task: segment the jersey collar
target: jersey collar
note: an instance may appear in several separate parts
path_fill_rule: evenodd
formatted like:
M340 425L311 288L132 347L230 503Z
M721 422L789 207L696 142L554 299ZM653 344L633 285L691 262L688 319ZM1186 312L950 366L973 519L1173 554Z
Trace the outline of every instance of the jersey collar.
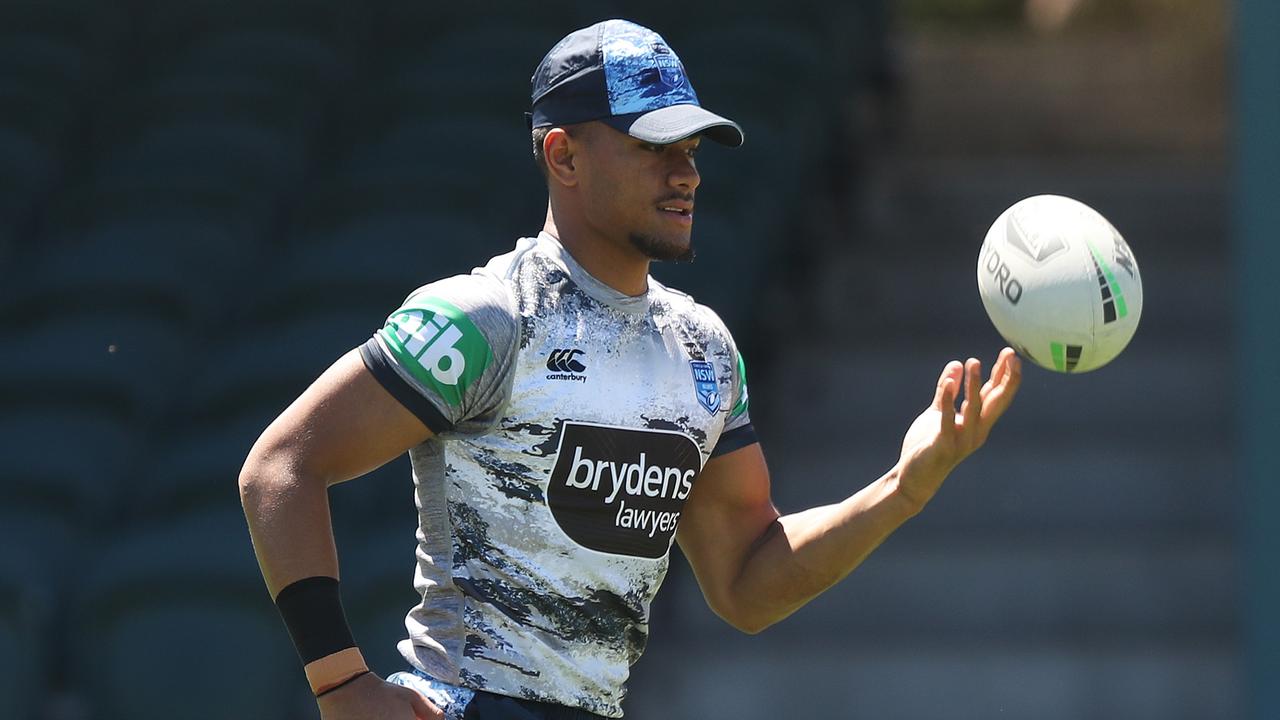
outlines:
M655 284L652 278L648 278L648 289L643 295L631 296L614 289L596 278L584 269L563 246L558 239L545 231L541 231L538 236L538 241L547 251L565 270L571 279L591 298L619 312L631 315L643 315L647 313L650 306Z

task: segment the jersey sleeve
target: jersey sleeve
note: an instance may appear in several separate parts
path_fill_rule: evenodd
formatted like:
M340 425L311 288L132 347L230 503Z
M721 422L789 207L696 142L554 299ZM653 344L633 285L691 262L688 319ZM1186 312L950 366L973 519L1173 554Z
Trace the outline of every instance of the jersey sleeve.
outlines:
M746 380L745 362L735 347L736 367L732 375L732 392L730 396L731 404L723 430L712 453L712 458L759 442L750 418L749 405L749 393Z
M445 279L423 287L412 293L360 349L363 362L381 385L437 435L478 435L490 428L509 399L515 353L518 343L518 324L503 283L479 274Z
M745 361L727 329L718 321L728 351L731 370L729 374L728 392L724 394L728 403L728 414L719 438L711 454L714 457L757 443L758 439L750 418L749 405L749 392L747 383Z

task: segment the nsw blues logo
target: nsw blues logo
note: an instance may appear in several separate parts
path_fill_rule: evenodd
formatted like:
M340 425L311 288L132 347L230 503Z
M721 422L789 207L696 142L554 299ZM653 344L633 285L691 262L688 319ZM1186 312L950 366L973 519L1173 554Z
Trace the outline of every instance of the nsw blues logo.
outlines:
M699 402L709 413L713 414L717 412L721 403L721 397L719 393L719 387L714 369L709 361L690 360L695 388L695 392Z
M658 81L667 88L674 89L680 87L684 81L684 73L679 59L665 44L655 43L652 47L653 54L658 70Z
M677 104L698 104L698 100L678 57L662 37L647 28L625 21L609 21L604 24L600 45L611 114L618 115L647 112Z

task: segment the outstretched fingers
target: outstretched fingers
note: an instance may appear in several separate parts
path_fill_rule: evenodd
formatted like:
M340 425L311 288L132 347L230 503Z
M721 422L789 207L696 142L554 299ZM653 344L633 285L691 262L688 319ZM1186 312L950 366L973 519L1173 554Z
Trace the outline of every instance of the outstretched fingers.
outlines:
M1010 348L1006 348L1001 351L993 365L991 376L983 386L981 393L985 403L991 391L1004 382L1009 370L1009 357L1012 352Z
M988 429L1000 418L1010 405L1020 386L1022 377L1020 360L1011 348L1005 348L1000 354L990 380L983 391L984 407L981 416L984 427Z
M962 426L967 433L971 435L977 430L983 404L983 398L980 390L982 382L982 365L979 359L969 358L966 362L964 367L965 397L961 407Z
M963 373L963 367L958 361L951 361L944 368L939 378L932 407L940 413L940 430L945 433L953 432L955 427L955 405L960 386L961 377Z

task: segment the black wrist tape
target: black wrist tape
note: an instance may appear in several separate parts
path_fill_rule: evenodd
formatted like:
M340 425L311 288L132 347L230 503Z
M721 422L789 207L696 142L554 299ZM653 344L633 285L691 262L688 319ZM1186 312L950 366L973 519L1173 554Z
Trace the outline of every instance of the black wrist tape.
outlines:
M338 652L356 646L341 603L338 580L332 577L316 576L296 581L280 591L275 599L275 603L287 626L295 646L304 665Z

